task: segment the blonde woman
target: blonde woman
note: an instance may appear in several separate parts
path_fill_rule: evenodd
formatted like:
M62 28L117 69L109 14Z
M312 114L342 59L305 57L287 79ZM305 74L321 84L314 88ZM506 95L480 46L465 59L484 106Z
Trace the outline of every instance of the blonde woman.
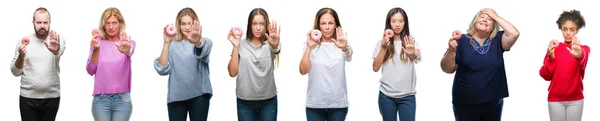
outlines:
M131 57L134 52L136 44L135 41L131 40L128 35L124 32L126 25L124 18L119 9L112 7L106 9L101 16L100 20L99 29L101 33L99 36L94 36L91 41L90 53L87 64L87 73L94 77L94 85L92 109L92 113L95 121L129 121L132 111L132 104L130 95L132 75L131 62Z
M519 31L510 23L498 15L493 9L485 8L478 12L473 19L466 34L460 34L460 31L455 31L450 39L448 43L449 47L441 62L441 67L443 71L449 74L456 72L454 79L452 93L454 113L456 121L500 121L502 112L503 102L503 98L508 97L508 92L507 79L504 64L503 53L510 50L519 36ZM499 27L505 29L500 32Z
M164 42L162 51L159 57L155 61L154 66L159 75L169 75L168 84L168 89L167 102L169 121L185 121L189 112L190 121L206 121L208 116L209 104L212 94L212 89L209 76L209 57L212 46L212 41L202 36L202 28L199 23L199 19L196 13L192 8L186 7L179 11L176 17L176 25L177 35L172 35L168 34L168 27L164 27Z

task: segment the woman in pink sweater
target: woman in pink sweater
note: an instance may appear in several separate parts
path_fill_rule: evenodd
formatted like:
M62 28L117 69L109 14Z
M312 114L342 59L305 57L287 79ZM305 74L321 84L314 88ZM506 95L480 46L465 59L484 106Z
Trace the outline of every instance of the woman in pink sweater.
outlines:
M575 35L585 26L585 22L579 11L575 10L564 11L556 22L564 37L564 41L559 43L557 40L552 40L548 48L544 59L544 63L539 72L541 77L545 80L550 82L548 97L548 104L550 117L551 121L581 121L583 109L583 85L582 81L584 77L587 62L590 51L589 47L585 45L581 45L579 40Z
M131 55L132 57L136 45L134 41L130 39L124 31L126 26L125 21L120 11L116 8L107 8L101 16L99 28L99 33L94 34L94 36L91 41L90 54L87 64L87 72L94 77L94 85L92 109L92 113L95 121L128 121L131 115L132 109L132 105L130 95L129 93L131 88Z

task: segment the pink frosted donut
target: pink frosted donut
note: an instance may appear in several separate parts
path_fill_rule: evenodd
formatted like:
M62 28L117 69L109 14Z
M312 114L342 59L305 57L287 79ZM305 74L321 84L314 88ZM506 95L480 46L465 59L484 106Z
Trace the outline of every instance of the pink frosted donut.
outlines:
M558 47L559 43L557 40L553 40L552 39L551 44L556 47L557 45Z
M21 44L26 45L27 45L31 42L30 41L28 37L23 37L21 41Z
M322 35L321 31L317 30L313 30L311 33L311 38L312 36L313 41L319 41Z
M241 37L243 34L243 32L241 28L239 27L234 27L232 28L233 34L234 36L238 38L242 38Z
M385 33L386 36L393 37L394 35L394 31L390 29L386 29L384 33Z
M171 24L170 23L167 27L167 34L172 36L176 34L177 34L177 28Z
M98 29L93 29L92 32L93 37L95 38L99 38L101 35L101 31Z

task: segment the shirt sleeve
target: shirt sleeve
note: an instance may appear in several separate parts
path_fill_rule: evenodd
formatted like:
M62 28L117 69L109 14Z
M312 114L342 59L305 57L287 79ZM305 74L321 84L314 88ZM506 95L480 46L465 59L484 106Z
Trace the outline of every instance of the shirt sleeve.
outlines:
M210 55L213 44L211 40L208 38L202 38L204 39L204 43L203 43L201 48L194 47L194 54L198 60L199 59L201 62L205 63L209 63Z
M19 46L21 45L21 41L18 41L17 45L15 49L15 53L10 66L11 71L14 76L17 77L23 74L23 67L20 69L17 68L16 65L15 65L19 55Z
M544 59L543 66L540 68L539 73L542 78L547 81L551 81L552 79L555 67L555 63L554 59L550 59L547 53Z
M578 64L580 70L579 71L582 77L583 78L585 74L585 70L587 65L589 54L591 50L590 50L589 46L583 45L581 46L581 50L582 52L581 57L576 59L579 63Z

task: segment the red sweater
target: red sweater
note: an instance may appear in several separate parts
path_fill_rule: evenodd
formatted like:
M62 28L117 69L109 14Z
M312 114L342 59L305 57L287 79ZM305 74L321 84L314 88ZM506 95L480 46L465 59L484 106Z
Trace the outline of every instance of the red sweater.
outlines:
M571 47L571 45L560 43L554 50L555 59L550 59L547 53L545 57L544 63L539 72L541 77L545 80L550 82L548 97L548 102L554 102L567 101L580 100L584 98L583 93L583 85L582 81L584 77L586 67L588 58L590 52L590 48L585 45L581 45L581 54L580 58L576 58L570 54L570 52L566 49Z

